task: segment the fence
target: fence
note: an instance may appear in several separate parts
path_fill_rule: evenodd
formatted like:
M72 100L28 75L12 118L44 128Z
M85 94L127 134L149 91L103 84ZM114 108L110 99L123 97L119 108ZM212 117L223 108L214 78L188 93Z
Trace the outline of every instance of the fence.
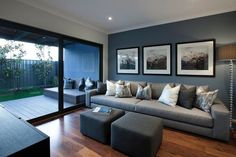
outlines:
M39 79L35 73L34 70L33 65L38 63L41 61L37 60L22 60L19 65L21 69L24 72L20 75L20 79L18 80L19 86L20 88L39 87L43 87L44 85L44 81ZM49 78L47 82L48 82L47 86L51 86L56 83L55 82L57 78L58 74L58 63L59 62L56 61L52 62L52 71L48 77ZM14 80L12 79L5 79L1 72L0 77L0 89L11 89L15 88ZM0 63L0 70L3 71L4 69L2 68L4 68ZM9 66L11 67L9 68L14 68L15 65L13 64Z

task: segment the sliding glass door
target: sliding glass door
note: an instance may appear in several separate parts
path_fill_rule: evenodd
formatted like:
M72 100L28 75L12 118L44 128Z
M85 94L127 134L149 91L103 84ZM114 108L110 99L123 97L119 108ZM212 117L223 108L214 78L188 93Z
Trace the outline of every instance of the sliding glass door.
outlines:
M49 116L54 116L60 113L83 106L85 102L85 81L90 80L93 84L93 89L96 85L95 82L102 79L102 45L95 43L40 29L3 20L0 19L0 106L4 107L12 113L25 120L32 121L36 121ZM74 83L70 85L71 80Z
M87 43L83 43L75 40L64 40L63 52L64 64L64 108L68 108L76 106L80 106L84 105L85 101L85 92L86 88L88 88L85 83L90 83L91 87L89 88L95 88L96 86L96 81L100 79L100 50L98 46L94 46Z
M53 37L19 29L0 26L0 104L8 110L14 114L20 117L25 120L29 120L44 116L53 113L58 112L58 101L57 97L58 89L57 91L58 83L58 38ZM47 89L54 89L54 93Z

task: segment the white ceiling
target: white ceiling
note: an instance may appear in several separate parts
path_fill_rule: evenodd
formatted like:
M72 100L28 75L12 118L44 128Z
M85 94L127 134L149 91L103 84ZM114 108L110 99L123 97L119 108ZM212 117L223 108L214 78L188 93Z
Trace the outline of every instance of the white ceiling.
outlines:
M236 11L236 0L19 0L19 1L32 6L57 15L73 21L87 26L94 29L107 33L112 33L124 31L139 28L161 24L184 20L226 12L232 11ZM107 18L108 16L112 16L113 20L108 22Z

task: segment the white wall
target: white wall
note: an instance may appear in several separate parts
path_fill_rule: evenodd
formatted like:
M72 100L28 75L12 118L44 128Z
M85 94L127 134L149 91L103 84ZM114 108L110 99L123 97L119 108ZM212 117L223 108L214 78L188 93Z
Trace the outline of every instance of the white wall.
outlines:
M39 9L22 3L15 0L1 0L0 11L0 18L35 27L67 35L94 42L98 43L103 44L103 78L105 81L108 77L107 62L108 61L107 56L108 42L108 38L107 34L98 31L87 27L75 22L66 19L49 13Z

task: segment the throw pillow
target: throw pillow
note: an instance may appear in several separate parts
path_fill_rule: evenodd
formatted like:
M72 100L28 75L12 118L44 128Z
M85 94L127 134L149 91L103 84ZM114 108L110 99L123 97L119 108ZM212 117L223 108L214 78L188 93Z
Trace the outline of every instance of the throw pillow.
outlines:
M85 90L89 90L94 88L94 81L92 81L90 77L88 77L85 82Z
M172 88L168 83L164 88L160 97L158 100L159 101L170 106L175 107L176 103L177 103L179 91L180 89L180 85L177 86Z
M197 86L196 91L196 100L194 106L194 107L199 108L201 108L199 102L198 104L199 100L197 100L201 98L199 96L201 93L208 92L208 86Z
M67 79L66 77L64 80L64 89L73 89L74 87L74 80L73 80L70 78Z
M178 105L188 109L192 109L193 105L195 101L196 92L196 88L195 86L189 87L187 88L186 86L182 85L181 85L178 98L178 103L177 103Z
M105 94L106 93L106 89L107 89L106 83L105 83L98 81L97 82L97 92L100 94Z
M143 88L143 85L142 87L139 83L138 85L138 89L137 90L136 97L137 99L146 100L150 100L152 97L152 91L150 85L147 86Z
M105 95L108 96L115 96L116 92L116 84L120 84L120 85L124 84L124 82L119 80L120 81L118 81L115 83L112 82L107 80L106 82L107 86L107 90Z
M84 91L85 85L85 79L83 77L80 81L79 79L78 87L79 91Z
M206 112L210 112L210 109L214 101L217 96L218 90L216 90L214 91L204 92L199 94L199 100L198 98L197 102L200 106L200 110L201 109Z
M207 86L197 86L196 91L196 95L198 95L203 92L208 92L208 88L210 87Z
M116 84L116 92L115 97L119 98L123 98L132 97L132 96L130 88L130 83L128 83L124 85Z

